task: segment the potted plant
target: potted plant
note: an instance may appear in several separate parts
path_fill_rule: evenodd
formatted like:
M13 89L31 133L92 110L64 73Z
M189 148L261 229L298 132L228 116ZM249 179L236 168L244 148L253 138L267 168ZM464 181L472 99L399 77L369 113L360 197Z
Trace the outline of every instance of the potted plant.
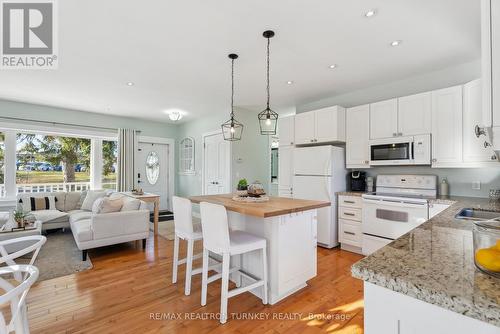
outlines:
M25 225L25 219L29 214L29 212L26 212L21 209L19 209L13 211L13 215L14 219L18 226L19 227L24 227Z
M237 186L237 190L240 191L246 191L248 188L248 183L246 179L240 179Z

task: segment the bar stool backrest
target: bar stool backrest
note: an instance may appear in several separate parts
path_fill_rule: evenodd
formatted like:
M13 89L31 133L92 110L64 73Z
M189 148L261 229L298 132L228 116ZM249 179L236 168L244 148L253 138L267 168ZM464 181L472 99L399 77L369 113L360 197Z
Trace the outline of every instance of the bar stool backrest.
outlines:
M200 205L203 240L204 247L211 251L219 254L224 253L229 253L230 249L230 243L228 221L226 208L224 206L205 202L201 202Z
M173 196L172 202L173 204L174 217L175 231L181 236L190 235L193 233L192 210L192 205L190 200L188 199L176 196Z

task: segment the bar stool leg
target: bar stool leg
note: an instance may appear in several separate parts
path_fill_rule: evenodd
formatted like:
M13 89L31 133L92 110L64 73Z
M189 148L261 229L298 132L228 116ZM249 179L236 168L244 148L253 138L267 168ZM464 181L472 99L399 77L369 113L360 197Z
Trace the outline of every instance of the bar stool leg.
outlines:
M263 304L268 304L268 288L267 284L268 280L267 263L267 255L266 248L263 248L262 250L262 254L263 260L262 258L263 268L263 276L264 284L262 288L263 290L263 296L262 300Z
M209 252L205 247L203 250L203 255L202 276L202 284L201 301L201 305L204 306L206 305L207 294L208 276L208 268L209 256Z
M222 274L222 281L221 294L220 319L220 323L224 324L227 320L228 293L229 275L230 255L227 253L223 253Z
M242 275L238 272L235 274L237 275L235 284L237 288L241 287L242 285ZM242 268L243 256L243 254L240 254L238 257L238 262L239 260L238 267L241 268Z
M192 274L193 252L194 244L194 240L188 238L187 243L187 249L186 268L185 289L185 295L190 295L191 282Z
M177 281L178 262L179 252L179 238L176 234L175 236L174 241L174 247L173 262L173 266L172 283L176 283Z

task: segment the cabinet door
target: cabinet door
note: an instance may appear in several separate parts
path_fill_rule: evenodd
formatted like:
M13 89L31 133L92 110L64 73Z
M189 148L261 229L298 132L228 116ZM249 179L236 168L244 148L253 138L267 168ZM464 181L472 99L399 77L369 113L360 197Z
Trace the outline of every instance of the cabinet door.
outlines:
M398 116L399 134L403 136L410 136L414 135L427 134L431 133L431 109L432 101L430 92L403 97L398 99Z
M370 138L373 139L386 138L393 137L397 136L398 130L398 106L397 99L393 99L370 104Z
M349 108L346 112L346 168L369 168L369 153L370 109L369 105L356 106L358 107Z
M345 142L345 109L339 106L335 106L318 110L315 111L315 142L319 143L326 142Z
M287 117L279 118L278 122L279 132L279 138L280 146L283 146L294 145L294 116L289 116Z
M278 151L279 153L278 166L279 164L278 177L279 191L292 192L293 176L293 146L280 146Z
M492 161L490 157L496 157L493 151L490 147L485 148L484 143L487 137L483 136L479 138L476 137L474 129L476 125L480 125L482 121L482 103L481 80L477 79L464 85L464 89L463 124L463 162L485 162Z
M300 145L301 144L310 144L314 142L315 136L315 112L306 112L304 113L300 113L295 116L295 126L294 124L295 132L295 143Z
M462 127L463 123L462 118L463 113L462 96L462 85L439 90L432 91L432 167L444 167L462 162Z

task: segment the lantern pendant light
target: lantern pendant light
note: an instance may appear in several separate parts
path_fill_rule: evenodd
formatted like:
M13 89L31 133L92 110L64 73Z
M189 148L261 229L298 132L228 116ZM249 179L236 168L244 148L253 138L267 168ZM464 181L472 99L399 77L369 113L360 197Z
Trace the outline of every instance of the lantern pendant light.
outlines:
M237 121L234 117L234 60L238 58L238 54L229 54L228 56L231 60L231 108L230 119L221 125L224 138L224 140L230 141L234 141L241 140L243 129L243 124Z
M276 135L278 116L276 112L270 109L270 46L270 40L275 34L273 31L269 30L263 33L263 35L267 40L267 103L267 108L258 114L260 129L261 135Z

